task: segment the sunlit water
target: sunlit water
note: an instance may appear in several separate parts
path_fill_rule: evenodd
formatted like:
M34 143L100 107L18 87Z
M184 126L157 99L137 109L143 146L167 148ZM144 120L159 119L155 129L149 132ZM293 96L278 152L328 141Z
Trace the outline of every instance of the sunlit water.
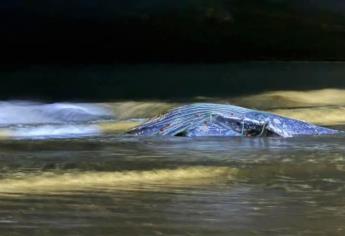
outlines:
M126 128L177 104L136 102L99 104L75 104L68 103L48 104L13 102L5 102L0 105L1 138L0 145L0 235L220 235L345 235L345 136L285 138L234 138L134 137L121 134ZM339 97L337 109L331 104L319 104L306 108L279 108L281 112L308 118L311 111L323 112L323 118L317 118L327 125L339 125L343 118L334 119L329 117L338 117L343 105Z

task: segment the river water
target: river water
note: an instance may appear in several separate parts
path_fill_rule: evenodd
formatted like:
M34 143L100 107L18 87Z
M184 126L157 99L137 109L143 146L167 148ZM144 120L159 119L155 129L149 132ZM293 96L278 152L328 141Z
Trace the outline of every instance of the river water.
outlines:
M149 118L187 101L129 101L98 103L42 103L26 101L5 101L0 103L0 235L226 235L345 235L345 136L335 136L286 138L239 138L134 137L122 134L125 130ZM294 91L274 91L228 98L195 98L195 100L229 103L262 109L335 128L344 129L345 119L345 91L338 88L300 92Z

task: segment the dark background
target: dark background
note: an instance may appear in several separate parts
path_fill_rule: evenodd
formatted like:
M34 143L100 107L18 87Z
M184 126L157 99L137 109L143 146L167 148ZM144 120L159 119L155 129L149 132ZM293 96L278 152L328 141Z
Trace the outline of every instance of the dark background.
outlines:
M296 67L285 65L272 66L242 65L241 63L257 60L269 61L336 61L345 59L345 1L341 0L89 0L1 0L0 5L0 78L2 82L0 90L0 99L34 98L53 99L111 99L148 98L166 99L179 97L208 96L225 96L276 89L315 89L333 87L344 88L342 66L302 65ZM201 65L226 63L236 63L229 66L211 67ZM191 65L188 69L184 65Z
M39 65L3 70L0 74L2 85L0 89L0 98L5 99L37 99L49 101L73 100L86 101L141 100L166 100L197 101L200 96L211 98L227 98L240 95L252 94L275 90L308 90L328 88L345 88L345 63L325 62L233 62L222 64L142 64L86 65L72 65L68 66L54 65Z
M18 64L51 63L57 64L86 63L117 63L168 62L180 63L187 62L219 62L233 60L281 59L286 60L345 60L345 2L341 0L175 0L73 0L66 1L56 0L1 0L0 5L0 41L1 61L5 64Z

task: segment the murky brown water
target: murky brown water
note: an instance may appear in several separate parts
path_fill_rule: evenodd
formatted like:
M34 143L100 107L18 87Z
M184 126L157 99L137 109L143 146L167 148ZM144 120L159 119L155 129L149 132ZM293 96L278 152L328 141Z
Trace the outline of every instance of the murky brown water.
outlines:
M345 154L344 137L321 137L284 139L278 138L209 138L190 139L178 137L172 138L139 138L118 136L114 135L94 138L49 140L45 141L30 140L1 141L0 148L1 179L0 184L0 235L7 235L109 235L345 235Z

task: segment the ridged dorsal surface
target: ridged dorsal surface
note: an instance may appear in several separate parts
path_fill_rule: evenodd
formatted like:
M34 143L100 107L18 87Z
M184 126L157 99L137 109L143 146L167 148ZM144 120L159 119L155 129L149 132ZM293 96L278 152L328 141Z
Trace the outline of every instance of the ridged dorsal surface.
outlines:
M165 114L152 119L128 132L132 134L143 136L152 136L156 135L169 136L255 136L267 136L272 135L285 137L289 137L305 135L314 135L333 134L338 132L338 131L321 127L301 121L284 117L266 112L262 112L254 110L231 105L216 104L208 103L198 103L194 104L186 105L171 110Z

